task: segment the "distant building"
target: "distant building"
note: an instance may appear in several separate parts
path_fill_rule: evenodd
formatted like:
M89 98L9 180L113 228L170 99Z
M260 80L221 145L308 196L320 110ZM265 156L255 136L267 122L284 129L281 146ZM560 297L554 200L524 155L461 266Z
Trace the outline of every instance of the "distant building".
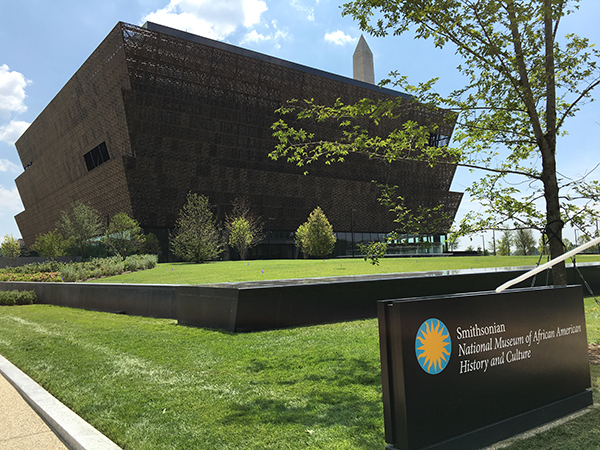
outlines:
M293 233L317 205L324 210L339 238L336 252L350 254L351 230L355 232L354 242L373 240L396 228L392 215L377 202L379 192L372 179L397 185L409 207L444 205L449 218L429 240L434 244L429 251L438 252L463 194L448 191L456 168L450 165L429 166L414 162L384 163L353 154L344 163L330 166L316 164L305 177L304 170L284 161L271 161L268 156L275 144L270 127L278 118L273 111L292 98L315 98L318 102L353 101L366 97L378 99L405 95L388 89L307 67L152 23L139 27L119 22L15 144L25 170L15 181L26 210L15 217L27 246L31 246L38 234L53 230L62 210L69 209L72 201L79 200L97 208L106 219L122 211L137 219L146 232L154 232L165 246L188 191L207 195L221 220L236 197L247 196L255 212L263 217L268 238L254 256L294 257ZM438 135L432 137L432 144L448 141L452 126L442 126ZM421 122L428 120L415 110L410 117ZM336 137L336 126L325 129Z

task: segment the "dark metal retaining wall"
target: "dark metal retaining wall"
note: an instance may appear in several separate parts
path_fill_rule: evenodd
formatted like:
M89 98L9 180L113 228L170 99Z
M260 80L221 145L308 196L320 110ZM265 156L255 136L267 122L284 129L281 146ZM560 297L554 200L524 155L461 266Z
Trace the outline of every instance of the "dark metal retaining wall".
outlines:
M376 300L452 294L456 293L493 290L499 285L520 275L529 269L497 269L429 272L342 277L332 278L251 282L205 285L144 285L73 283L0 282L0 290L35 290L39 303L151 317L176 319L183 325L222 329L235 332L253 331L377 317ZM580 264L579 269L595 293L600 292L600 263ZM581 284L581 279L574 269L568 268L569 284ZM546 285L546 274L540 274L535 282L537 286ZM526 287L531 285L530 279L516 287Z
M176 286L170 285L103 284L81 283L50 283L28 282L0 282L0 290L35 290L39 303L76 308L149 317L176 319Z

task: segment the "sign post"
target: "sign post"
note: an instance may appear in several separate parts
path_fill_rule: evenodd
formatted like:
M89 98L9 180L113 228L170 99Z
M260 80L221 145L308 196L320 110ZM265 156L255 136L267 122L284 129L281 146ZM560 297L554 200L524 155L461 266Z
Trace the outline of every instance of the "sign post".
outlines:
M583 299L581 285L510 290L502 293L486 292L446 296L380 301L378 307L386 440L390 450L477 448L488 445L591 405L592 400Z

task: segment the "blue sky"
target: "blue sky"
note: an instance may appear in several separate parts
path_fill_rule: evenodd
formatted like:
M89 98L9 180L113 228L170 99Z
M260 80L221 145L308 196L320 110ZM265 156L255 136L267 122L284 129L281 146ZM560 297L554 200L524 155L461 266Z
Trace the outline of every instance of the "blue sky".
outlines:
M110 31L120 21L140 25L149 20L341 75L352 77L352 55L361 32L351 18L341 16L341 0L140 0L92 2L69 0L0 0L0 237L10 233L19 238L20 233L13 217L23 209L13 180L23 171L14 142L52 99ZM398 70L415 83L440 76L437 89L443 96L463 84L455 67L460 63L450 48L442 50L434 48L430 42L413 40L410 34L398 37L377 38L365 36L374 56L376 83L393 70ZM600 132L600 103L592 102L566 125L570 135L559 140L558 161L560 172L573 177L582 174L600 162L598 139ZM600 44L600 1L583 0L579 11L563 20L560 34L576 33ZM451 190L462 192L477 175L459 169ZM465 198L458 215L479 207ZM473 247L479 246L483 238L473 237ZM469 238L462 238L463 247L469 244ZM591 179L599 179L598 173L594 173ZM573 240L568 231L566 237Z

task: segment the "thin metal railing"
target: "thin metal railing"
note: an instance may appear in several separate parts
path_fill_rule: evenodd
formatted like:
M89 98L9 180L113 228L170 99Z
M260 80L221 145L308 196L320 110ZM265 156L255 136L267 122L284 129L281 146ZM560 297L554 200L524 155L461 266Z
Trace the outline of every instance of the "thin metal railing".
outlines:
M496 289L496 292L499 293L510 287L523 281L577 254L595 245L600 244L600 237L592 240L576 248L533 269L518 277L503 284Z

